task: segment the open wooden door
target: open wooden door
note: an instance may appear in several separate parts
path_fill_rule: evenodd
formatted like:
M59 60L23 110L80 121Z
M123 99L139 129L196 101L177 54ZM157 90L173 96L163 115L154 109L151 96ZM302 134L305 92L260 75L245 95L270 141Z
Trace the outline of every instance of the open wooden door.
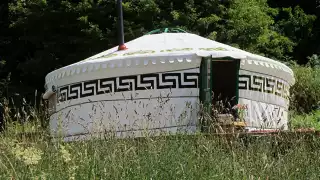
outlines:
M212 98L212 76L211 72L212 66L212 59L211 57L207 57L202 59L200 69L200 100L203 105L204 111L206 113L211 114Z
M206 57L202 59L200 67L200 79L199 83L200 87L200 93L201 111L200 109L201 117L200 124L202 133L203 132L208 132L208 130L210 126L210 118L212 114L212 76L211 72L212 66L212 58L210 57Z

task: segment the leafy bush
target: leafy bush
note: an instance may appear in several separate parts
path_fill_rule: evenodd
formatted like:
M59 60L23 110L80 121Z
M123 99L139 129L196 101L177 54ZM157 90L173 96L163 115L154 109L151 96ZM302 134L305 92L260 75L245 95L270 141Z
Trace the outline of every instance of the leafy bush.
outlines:
M313 111L318 108L319 108L320 102L320 68L317 68L317 66L309 67L311 66L303 66L293 65L292 68L294 72L295 76L296 82L291 88L290 91L291 95L290 104L290 109L299 113L309 113Z
M290 124L292 128L297 129L303 128L304 129L311 128L315 130L320 130L320 110L318 110L309 114L299 114L293 113L290 119Z
M310 57L308 57L309 61L307 65L313 68L320 68L320 56L315 54Z

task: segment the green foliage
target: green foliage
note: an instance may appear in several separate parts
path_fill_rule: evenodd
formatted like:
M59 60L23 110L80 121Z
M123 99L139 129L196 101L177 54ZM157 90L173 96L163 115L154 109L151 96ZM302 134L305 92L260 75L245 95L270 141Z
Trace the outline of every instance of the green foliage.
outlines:
M254 49L251 47L257 45L257 39L268 30L271 24L273 24L273 19L267 14L270 10L267 5L266 1L246 0L234 0L231 4L228 10L228 23L225 34L226 34L228 40L235 41L239 44L240 48Z
M306 14L303 9L299 6L294 6L296 7L280 8L279 15L275 18L277 18L277 22L275 25L275 30L291 40L294 44L291 50L287 55L292 58L296 59L300 58L299 61L300 62L306 61L307 59L302 60L301 58L305 58L306 51L310 51L305 47L311 47L314 43L310 39L314 38L314 32L313 32L316 27L314 26L316 22L317 17L314 15ZM315 53L317 52L312 52Z
M290 122L291 127L295 129L304 128L311 128L315 130L320 131L320 109L318 110L317 110L308 114L299 114L293 113L293 115L291 115Z
M313 24L316 19L316 15L309 15L304 13L303 9L298 6L297 6L293 8L289 7L290 8L282 8L280 15L281 19L278 21L276 26L278 30L288 37L296 43L298 43L305 38L310 36L313 28Z
M291 87L290 91L291 95L290 104L291 109L300 113L309 113L316 109L320 104L320 69L318 68L314 68L306 66L292 66L295 75L296 81L295 85Z
M231 4L227 11L226 18L228 19L226 26L222 30L221 37L224 37L226 41L230 44L237 44L240 48L272 58L283 59L287 54L291 52L295 44L289 38L274 30L275 24L274 18L278 13L277 9L270 8L268 5L266 0L236 0L231 2Z
M308 57L309 61L307 64L307 66L309 66L316 69L318 68L319 70L320 66L320 56L315 54L310 57Z
M18 63L9 67L14 72L13 79L23 83L25 87L43 88L43 79L47 73L57 68L79 61L104 49L110 44L114 44L105 39L105 32L110 32L113 27L105 28L105 25L99 25L105 23L113 25L115 21L112 17L102 18L107 13L112 14L116 14L114 10L104 12L99 10L99 6L106 7L111 6L115 6L114 2L110 3L106 2L100 4L85 0L76 3L69 1L58 1L54 3L53 1L33 0L24 1L18 0L12 2L9 7L11 14L11 23L10 28L15 34L14 48L15 54L12 58Z

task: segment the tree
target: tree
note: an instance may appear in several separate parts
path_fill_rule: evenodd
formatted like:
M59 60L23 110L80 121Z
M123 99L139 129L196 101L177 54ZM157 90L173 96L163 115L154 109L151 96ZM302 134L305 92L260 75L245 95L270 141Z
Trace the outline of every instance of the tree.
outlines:
M299 53L303 53L302 52L308 45L309 41L312 37L313 35L312 30L313 32L313 25L316 19L316 15L311 15L305 14L305 12L298 6L297 6L293 8L290 7L286 8L282 8L279 14L276 18L277 19L278 19L275 27L277 31L287 37L293 42L297 45L294 49L294 53L289 55L296 57L300 57Z
M273 17L277 15L278 13L277 9L271 8L267 5L267 0L235 0L231 2L230 6L227 11L226 17L227 21L225 26L221 33L221 40L239 46L239 48L243 49L266 56L282 60L286 58L286 54L292 52L292 48L296 44L289 39L276 31L274 27L275 23Z
M83 0L81 2L73 3L69 1L56 1L55 4L49 3L53 1L28 0L30 1L17 0L10 4L10 11L12 15L11 29L15 34L11 48L16 51L12 55L10 64L14 64L11 70L14 71L13 78L14 82L22 82L15 84L25 87L22 89L32 92L31 89L36 88L43 91L44 78L46 74L55 69L84 59L109 47L115 42L112 39L109 41L106 34L110 33L115 21L113 17L106 18L108 14L115 13L114 9L104 11L101 9L111 9L106 7L115 6L114 2L110 3L104 1L97 3L91 1ZM100 29L98 22L101 23L105 29ZM29 86L30 90L27 90Z

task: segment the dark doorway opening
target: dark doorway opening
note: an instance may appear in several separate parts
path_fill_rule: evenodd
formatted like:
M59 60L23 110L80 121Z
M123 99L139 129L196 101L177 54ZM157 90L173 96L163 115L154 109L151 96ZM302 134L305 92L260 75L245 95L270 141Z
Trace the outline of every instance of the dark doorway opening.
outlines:
M224 58L214 59L211 57L204 57L201 62L200 69L200 99L203 109L201 112L201 130L205 132L209 130L212 125L212 120L217 120L222 123L230 123L230 120L234 120L238 118L237 109L232 109L238 102L238 80L239 76L240 60L236 59L228 58ZM206 115L214 116L214 119ZM231 119L229 115L234 116Z
M238 79L239 65L239 61L237 60L217 60L213 59L211 63L212 63L211 67L212 81L212 102L214 106L222 107L221 108L222 113L230 113L232 107L238 103ZM230 111L228 112L225 111Z

